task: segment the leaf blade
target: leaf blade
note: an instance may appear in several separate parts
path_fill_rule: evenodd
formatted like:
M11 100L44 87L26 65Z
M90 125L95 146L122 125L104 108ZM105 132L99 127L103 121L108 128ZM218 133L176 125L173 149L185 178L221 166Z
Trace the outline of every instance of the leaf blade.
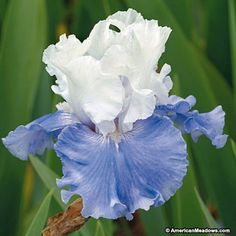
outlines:
M47 36L47 23L45 0L6 0L2 0L1 11L4 10L4 17L2 26L0 48L0 91L1 97L0 102L1 112L0 123L2 124L0 130L0 137L4 137L7 133L18 125L29 121L31 117L32 106L37 85L41 66L41 57ZM20 203L20 199L22 188L22 181L25 164L13 158L7 151L0 141L0 184L4 190L1 194L0 211L2 212L0 220L5 227L1 227L0 232L4 235L14 235L20 220L17 216L19 215ZM9 201L11 204L4 204Z
M66 205L61 201L60 192L56 184L56 179L59 178L55 173L38 159L39 158L33 157L31 155L30 160L35 170L45 185L49 190L53 188L55 188L55 190L53 193L53 195L55 199L62 209L65 209Z
M236 35L236 5L234 0L228 0L229 21L230 33L231 52L231 67L233 80L234 90L234 100L236 106L236 66L235 68L236 62L236 41L235 43Z
M216 228L219 226L217 224L211 215L209 211L205 205L198 192L196 188L195 187L195 191L199 204L200 205L206 219L208 223L209 227ZM223 235L221 234L220 234L221 236Z
M47 219L47 217L50 205L51 200L54 190L55 189L51 189L49 193L46 196L39 208L28 230L26 234L26 236L39 235L41 235L41 232L44 226Z

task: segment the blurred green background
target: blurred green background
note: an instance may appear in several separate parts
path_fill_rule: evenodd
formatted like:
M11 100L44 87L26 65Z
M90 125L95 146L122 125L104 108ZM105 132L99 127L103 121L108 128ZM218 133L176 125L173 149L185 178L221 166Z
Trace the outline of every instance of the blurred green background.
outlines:
M235 0L63 0L0 0L0 107L1 111L0 122L0 138L4 136L20 124L25 124L38 117L55 110L54 104L60 100L49 90L54 81L45 71L44 66L41 60L43 50L50 44L58 41L58 36L64 32L68 34L73 33L82 41L86 38L96 22L119 10L125 10L131 7L142 13L145 18L158 20L161 26L170 26L173 30L166 46L166 51L159 64L169 63L172 67L172 76L174 83L173 93L183 96L194 95L197 99L197 108L204 112L212 110L215 106L221 104L226 112L226 125L225 130L230 136L226 146L222 149L216 150L207 139L202 137L198 143L194 144L191 140L187 140L190 165L182 187L173 198L160 208L152 208L149 212L139 211L136 215L135 220L128 223L123 219L115 221L101 219L97 221L90 219L80 232L72 235L89 236L106 236L145 235L149 236L165 235L164 230L166 226L183 227L229 227L232 231L231 235L236 235L236 118L235 114L236 100L236 4ZM61 165L53 152L48 152L41 159L33 158L28 162L23 162L11 156L1 143L0 148L0 235L9 236L18 235L39 235L48 217L65 208L60 200L59 191L55 186L55 177L61 175Z

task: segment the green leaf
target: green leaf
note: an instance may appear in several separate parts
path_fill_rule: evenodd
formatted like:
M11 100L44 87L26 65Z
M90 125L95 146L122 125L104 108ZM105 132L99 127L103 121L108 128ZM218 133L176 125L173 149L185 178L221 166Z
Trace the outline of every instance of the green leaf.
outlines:
M98 219L96 226L95 236L106 236L105 232L102 225Z
M88 12L88 14L92 22L92 26L98 22L99 20L103 20L106 15L103 4L103 2L102 0L98 1L86 0L81 0L82 7L83 6L84 6ZM92 5L93 7L90 6Z
M193 37L193 33L195 32L196 28L197 27L193 27L194 25L192 12L195 5L196 1L182 0L175 1L169 0L165 0L166 5L167 5L171 12L175 17L175 18L181 26L187 38L192 39ZM198 14L199 11L195 13L196 14Z
M234 89L234 101L236 106L236 5L234 0L228 0L228 4L229 20L230 34L231 52L231 66L232 74Z
M2 28L3 21L5 14L7 6L7 0L1 0L0 3L0 32ZM1 33L0 36L1 38Z
M213 228L217 228L218 226L217 224L210 213L208 209L205 205L198 192L196 188L195 187L195 191L197 198L198 201L203 213L204 213L205 218L207 221L209 227ZM223 235L221 234L220 234L221 236Z
M206 30L205 28L206 36L206 45L205 50L207 56L210 60L218 69L228 82L230 82L230 76L231 76L229 59L230 57L229 35L228 16L227 1L223 0L205 0L201 2L205 11L206 19L205 17L206 25ZM234 3L234 1L229 0Z
M103 229L103 232L104 230L106 236L110 236L113 235L114 231L114 226L113 221L109 219L102 218L98 220Z
M233 153L236 159L236 144L233 139L230 139L231 144Z
M86 224L79 230L79 234L83 236L90 236L94 235L94 234L96 230L96 220L92 218L90 218Z
M52 106L53 92L52 94L51 88L50 88L53 81L52 77L51 79L45 68L42 68L40 74L40 80L37 89L36 96L32 113L32 119L36 119L39 117L52 112L51 108Z
M39 235L41 235L41 231L42 231L44 226L47 219L49 208L51 200L54 190L53 188L47 195L43 201L36 214L26 234L26 236Z
M66 206L61 200L60 192L56 184L56 179L60 177L58 176L49 168L36 157L32 157L31 155L30 160L34 168L41 179L45 185L49 190L53 188L55 188L55 190L53 193L53 195L58 204L60 205L62 209L65 209Z
M164 206L160 206L162 207L153 207L151 208L147 211L141 211L141 217L144 227L145 231L147 234L147 236L150 236L163 235L165 228L169 226L169 225L167 222Z
M222 75L217 69L205 56L202 52L196 49L195 50L195 54L202 66L202 67L207 75L208 76L208 80L215 97L218 105L221 104L226 114L226 118L225 116L227 127L227 133L231 136L235 138L236 138L236 132L233 131L236 130L236 124L235 120L236 114L235 115L236 110L234 109L233 96L232 91L230 87ZM219 89L220 87L220 91L219 93Z
M204 217L204 215L200 206L195 192L195 188L197 187L197 184L192 162L193 162L190 148L188 151L189 160L189 164L187 173L183 181L183 185L171 199L167 204L171 204L171 211L172 215L171 224L169 224L173 227L198 227L202 228L207 227L207 222ZM188 216L191 215L191 217ZM206 235L208 234L203 234Z
M45 2L44 0L34 0L36 1L24 0L20 1L16 0L12 0L9 4L4 22L0 52L0 79L1 85L0 89L3 99L1 99L1 106L5 115L2 121L7 125L3 127L3 132L8 132L9 128L13 128L21 122L27 122L31 117L32 107L40 73L42 64L41 59L46 40L47 30Z
M229 140L228 140L227 144L224 149L218 150L211 146L211 144L205 139L200 139L198 144L192 144L194 151L195 155L194 160L198 167L198 174L203 181L202 185L205 186L205 190L210 200L210 203L214 205L217 209L224 226L232 228L234 231L236 217L234 213L236 209L234 203L236 197L235 186L236 176L236 171L235 158L234 158Z
M1 32L0 53L0 90L1 98L0 100L1 114L5 114L0 117L1 128L0 131L0 137L4 137L10 131L14 129L20 124L26 123L30 120L32 111L32 105L34 101L35 93L39 78L42 63L41 59L47 36L47 21L45 4L45 0L14 0L4 1L0 2L6 6L0 10L4 10L4 19ZM6 227L1 227L1 234L6 235L14 235L17 227L16 225L19 220L18 216L19 212L20 199L22 186L23 173L25 164L13 158L6 150L0 141L0 185L5 190L1 192L0 212L2 213L0 217L1 224Z
M114 225L112 221L112 220L102 218L97 220L92 218L90 218L86 224L79 230L80 235L85 236L95 236L93 235L102 236L112 236L114 232Z
M102 0L102 2L105 14L107 15L105 16L109 16L111 14L111 10L109 0Z
M111 0L108 0L110 4L111 12L110 14L112 14L118 11L126 11L127 9L127 5L124 0L115 1Z
M64 22L63 21L66 14L66 10L68 10L63 6L65 6L64 1L46 1L46 3L48 11L48 25L49 31L48 29L49 38L48 36L49 40L50 43L54 43L58 41L59 34L65 33L67 32L61 32L61 30L60 28Z

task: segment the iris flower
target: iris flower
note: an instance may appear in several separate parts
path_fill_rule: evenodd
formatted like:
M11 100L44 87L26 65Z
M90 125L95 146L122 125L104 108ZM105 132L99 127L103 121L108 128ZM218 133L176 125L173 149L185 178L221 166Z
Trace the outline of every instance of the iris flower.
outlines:
M147 20L134 10L130 9L128 11L118 12L97 23L86 40L81 42L73 35L68 36L62 35L59 42L48 47L43 53L43 62L47 65L46 69L50 75L56 77L56 84L52 86L53 92L61 96L66 101L57 105L57 112L46 115L24 126L22 125L11 132L2 141L12 154L25 161L29 155L40 155L47 149L54 148L62 163L63 177L57 181L58 188L62 188L61 193L62 199L66 204L73 195L81 196L83 200L82 216L87 217L91 216L95 218L103 217L113 219L124 216L128 219L132 219L132 215L138 208L147 210L152 206L159 206L163 204L181 187L188 166L186 147L182 134L189 133L195 142L201 134L209 138L216 148L223 148L228 136L222 134L224 125L224 113L220 105L208 113L201 113L191 110L196 101L194 97L190 96L185 99L175 96L168 96L173 84L169 74L172 68L166 63L162 68L158 68L158 61L165 49L165 44L171 32L171 28L159 26L157 20Z

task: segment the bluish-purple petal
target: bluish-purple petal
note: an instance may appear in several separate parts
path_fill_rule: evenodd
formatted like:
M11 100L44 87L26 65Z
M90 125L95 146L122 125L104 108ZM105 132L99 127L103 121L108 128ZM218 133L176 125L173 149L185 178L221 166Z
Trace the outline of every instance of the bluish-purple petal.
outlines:
M54 143L53 142L53 138L56 138L62 129L67 126L76 123L77 121L76 117L72 114L59 111L54 113L43 116L30 123L25 126L21 125L16 128L15 130L10 132L6 137L2 139L3 143L8 150L15 156L22 160L26 160L30 154L35 155L42 155L45 149L49 149L53 148Z
M221 106L217 106L215 109L210 112L206 113L199 113L197 110L191 111L190 110L195 103L195 98L192 96L190 96L185 99L175 96L170 96L169 104L163 105L158 105L155 111L156 114L169 117L182 132L191 134L192 139L196 142L201 135L204 135L210 139L213 145L217 148L221 148L225 145L228 136L223 134L223 130L225 122L225 114Z
M132 213L137 209L141 208L147 210L151 205L159 206L169 199L181 185L188 163L186 159L186 145L180 133L168 118L152 117L145 120L137 121L134 125L133 130L123 135L119 143L115 143L111 138L106 138L94 132L87 127L81 124L71 126L64 129L59 136L55 148L57 153L61 158L63 166L63 177L56 182L60 188L66 187L68 190L62 190L62 198L66 202L74 195L78 195L82 197L84 207L82 213L85 217L92 216L96 218L101 217L114 219L125 215L127 219L132 219Z
M186 132L191 134L192 139L196 142L197 142L198 138L203 134L207 137L212 141L212 144L218 148L222 148L225 144L227 140L227 135L222 134L223 132L224 122L225 124L224 118L225 114L221 106L217 106L215 109L210 112L206 113L200 113L197 111L192 112L192 116L187 119L184 124L184 129Z

